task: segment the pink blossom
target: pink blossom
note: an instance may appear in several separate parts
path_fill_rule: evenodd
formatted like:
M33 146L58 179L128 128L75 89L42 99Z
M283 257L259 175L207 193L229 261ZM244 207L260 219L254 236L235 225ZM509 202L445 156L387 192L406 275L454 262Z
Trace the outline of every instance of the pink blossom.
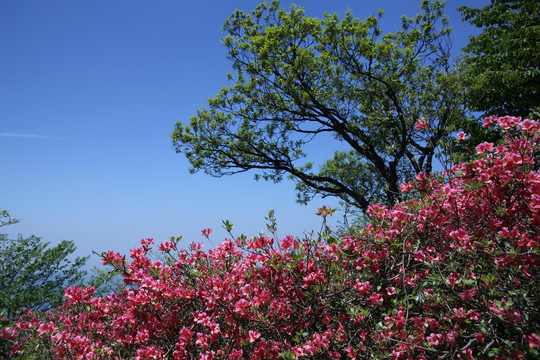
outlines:
M415 124L415 127L417 130L426 129L429 127L429 121L423 117L419 119L418 119Z
M174 250L176 249L176 245L172 242L169 240L165 240L165 241L158 245L158 249L163 253L166 253L170 251L171 249Z
M443 339L444 341L444 337L442 334L438 334L432 333L427 337L426 336L426 340L428 340L429 345L436 346L440 344Z
M365 282L361 282L358 280L356 280L356 285L355 283L354 288L358 291L358 295L361 296L365 295L371 288L369 281Z
M474 289L469 289L465 290L459 294L464 300L472 300L476 294L476 289L472 288Z
M47 322L49 323L43 323L38 326L38 334L41 335L57 330L57 327L51 322Z
M209 228L206 228L201 231L202 235L202 236L207 237L213 232L213 230Z
M428 179L428 176L426 172L421 172L417 174L415 178L416 178L416 181L420 182L424 181Z
M469 319L471 320L478 321L480 317L480 314L477 312L473 310L468 310L467 313Z
M476 146L476 150L477 154L480 154L491 151L495 148L494 147L493 143L484 142Z
M467 359L472 360L474 359L473 354L471 349L470 348L468 349L462 350L460 354L458 355L458 359Z
M449 277L446 281L446 283L452 287L454 287L457 281L461 279L460 275L458 273L454 272L452 272Z
M465 132L462 131L457 134L458 143L462 143L465 139L467 135Z
M351 345L348 345L345 350L347 354L348 357L352 359L355 359L357 355L357 353L353 348Z
M528 342L529 344L529 348L531 349L540 347L540 337L539 337L534 333L530 333L532 334L527 334L523 336Z
M287 236L282 240L281 245L280 245L283 250L286 250L290 248L294 245L295 242L294 237L290 236Z
M241 299L237 301L234 308L234 311L238 313L243 313L244 311L250 307L250 303L246 300L245 299Z
M412 185L407 182L403 182L402 184L401 182L400 188L402 193L406 193L410 191L413 187Z
M208 341L208 336L205 334L200 332L195 335L197 335L197 339L195 343L198 346L204 349L208 349L209 346Z
M141 239L141 241L140 241L142 245L151 245L153 243L153 239L151 238L147 238L145 239Z
M455 331L450 331L449 333L448 331L447 337L448 343L454 346L456 345L456 342L459 334Z
M522 132L529 132L538 131L540 128L540 123L537 121L533 121L529 119L526 119L519 124Z
M481 333L479 333L475 335L475 340L480 343L484 343L485 341L485 336Z
M381 294L379 293L372 293L368 299L371 303L373 307L374 306L383 302L384 300Z
M336 210L329 207L325 205L324 204L321 208L320 207L316 213L316 215L317 215L325 217L329 215L330 216L334 213L335 213Z
M250 330L248 334L249 334L249 342L252 343L256 341L261 335L258 331Z
M485 127L489 127L493 125L494 123L494 118L491 116L489 117L484 118L483 122L483 126Z

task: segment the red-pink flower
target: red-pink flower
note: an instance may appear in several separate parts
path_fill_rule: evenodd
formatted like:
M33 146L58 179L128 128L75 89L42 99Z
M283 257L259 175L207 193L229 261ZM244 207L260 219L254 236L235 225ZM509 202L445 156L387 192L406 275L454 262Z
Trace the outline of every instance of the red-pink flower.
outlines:
M533 121L529 119L526 119L519 124L522 131L525 132L529 132L538 131L540 128L540 123L537 121Z
M292 236L289 235L282 239L281 246L280 244L281 249L286 250L292 247L296 242L293 236Z
M241 299L237 301L234 307L234 311L238 313L242 313L247 309L250 307L250 303L246 300L245 299Z
M494 119L491 115L490 117L487 117L483 119L483 126L485 127L489 127L493 125L494 123Z
M176 249L176 244L175 244L169 240L165 240L165 241L158 245L158 248L161 252L166 253L170 251L171 249L174 250Z
M371 303L373 307L374 306L383 302L384 300L381 294L379 293L372 293L368 299Z
M213 230L209 228L206 228L201 231L202 235L202 236L207 237L213 232Z
M476 146L476 150L477 154L480 154L491 151L494 149L494 143L484 142Z
M151 238L147 238L145 239L141 239L141 241L140 241L142 245L151 245L153 243L153 239Z
M534 333L530 333L532 334L525 334L523 337L528 341L529 347L530 349L540 347L540 337L539 337Z
M335 213L336 209L333 209L325 205L324 204L321 208L320 207L316 213L316 215L323 216L323 217L330 216L334 213Z
M260 338L261 334L258 331L252 330L251 329L248 333L249 337L249 342L252 343L256 341L256 340Z
M358 296L362 296L366 294L371 288L369 281L365 282L361 282L357 279L355 284L354 287L358 292Z
M441 334L431 333L427 338L426 336L426 340L428 340L429 345L436 346L440 344L444 339L445 337Z
M480 317L480 314L477 312L473 310L468 310L467 313L469 319L471 320L478 321Z
M458 273L454 272L452 272L449 277L446 281L446 283L452 287L454 287L457 281L461 279L460 275Z
M475 340L480 343L484 343L485 341L485 336L481 333L479 333L475 335Z
M203 333L200 333L200 332L195 335L197 335L197 339L195 343L195 344L203 349L207 349L209 348L208 339L208 335Z
M345 349L346 352L348 357L352 359L355 359L357 355L357 353L350 344Z
M419 172L416 176L415 175L416 181L420 182L424 181L428 179L428 176L426 172Z
M400 188L402 193L406 193L410 191L413 187L412 185L407 182L404 182L400 184Z
M459 294L464 300L472 300L476 294L476 290L474 287L473 289L469 289L465 290Z
M459 359L467 359L472 360L474 359L473 354L471 349L470 348L462 351L461 352L458 356Z
M418 119L415 124L415 127L417 130L426 129L429 127L429 121L423 117L419 119Z
M48 323L43 323L38 326L38 334L41 335L57 330L57 328L54 324L53 322L46 322Z

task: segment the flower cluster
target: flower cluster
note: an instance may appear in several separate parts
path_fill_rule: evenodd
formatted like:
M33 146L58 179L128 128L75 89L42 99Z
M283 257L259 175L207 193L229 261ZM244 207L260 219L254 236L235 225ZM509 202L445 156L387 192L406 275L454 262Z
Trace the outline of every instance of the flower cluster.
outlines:
M416 359L533 358L539 354L540 282L540 177L537 172L540 139L538 122L510 117L488 119L486 126L497 124L507 133L501 145L479 144L475 161L458 164L435 178L420 173L414 181L402 185L402 189L418 196L389 209L377 203L369 207L371 221L355 236L338 239L332 236L297 238L288 236L280 241L264 235L250 239L227 239L212 250L202 251L202 244L193 244L190 251L179 248L173 239L158 246L168 260L153 260L148 256L152 243L150 239L142 240L141 246L132 250L130 261L112 252L104 254L103 261L122 272L127 288L122 292L101 297L95 295L92 288L66 288L66 301L62 307L44 314L29 313L1 332L2 339L13 344L12 356L48 351L52 357L62 359L369 359ZM329 215L329 209L324 208L319 215Z

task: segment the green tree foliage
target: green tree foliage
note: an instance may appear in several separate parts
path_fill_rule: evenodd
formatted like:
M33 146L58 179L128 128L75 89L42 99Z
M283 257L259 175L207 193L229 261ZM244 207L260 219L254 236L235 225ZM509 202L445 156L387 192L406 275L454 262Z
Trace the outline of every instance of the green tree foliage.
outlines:
M8 211L3 209L0 209L0 227L17 223L20 222L18 221L20 220L11 218L11 217Z
M280 182L286 175L297 181L298 201L304 204L317 195L338 197L347 205L365 211L370 203L377 202L392 204L400 199L399 184L419 172L430 172L439 142L453 130L456 119L463 117L462 97L463 93L456 75L449 65L450 31L444 14L444 1L422 1L420 14L412 18L402 17L400 31L383 35L378 23L383 12L360 21L349 12L341 19L336 15L326 14L324 19L306 17L302 9L294 6L288 11L281 9L277 0L268 5L262 2L251 14L238 10L225 22L224 29L228 34L224 39L234 71L229 77L233 84L223 88L216 97L209 99L207 108L199 109L188 125L177 122L172 137L176 151L185 154L192 166L190 172L201 170L215 177L256 170L256 178ZM313 147L330 147L340 149L316 171L313 163L306 161L308 144ZM415 125L420 118L426 119L419 126ZM329 144L330 136L336 141Z
M52 248L39 237L33 236L25 238L21 235L16 239L9 239L7 234L0 234L0 315L10 319L20 314L23 307L31 309L44 310L60 305L63 300L64 287L70 285L81 283L86 273L82 268L89 257L77 257L73 262L67 258L77 249L72 241L63 241ZM2 217L10 219L7 211Z
M124 280L120 272L113 270L96 266L94 266L90 271L91 277L89 281L84 286L93 286L95 289L95 293L101 296L114 293L121 293L125 288Z
M463 19L483 30L479 35L471 38L469 43L464 49L463 64L465 68L468 104L473 110L481 112L487 116L492 115L501 116L509 114L526 117L530 115L531 111L538 111L540 107L540 95L538 91L540 80L540 2L532 0L492 0L491 4L481 8L472 8L465 6L459 8Z

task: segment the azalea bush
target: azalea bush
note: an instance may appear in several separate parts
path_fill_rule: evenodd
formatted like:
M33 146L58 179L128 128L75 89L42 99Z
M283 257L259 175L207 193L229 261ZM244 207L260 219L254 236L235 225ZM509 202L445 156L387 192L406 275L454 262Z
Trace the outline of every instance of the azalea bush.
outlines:
M163 260L153 260L147 255L155 243L150 239L141 240L141 246L131 250L129 259L111 251L103 255L103 262L123 273L126 289L122 292L97 297L92 287L67 287L63 306L45 313L27 313L12 326L2 330L2 338L13 345L12 356L69 359L417 359L537 358L540 344L540 251L540 176L537 172L539 155L540 123L512 117L486 118L484 126L497 126L506 138L501 144L479 143L475 160L458 164L434 177L421 173L412 182L402 184L402 191L410 194L410 199L389 209L379 204L369 206L370 222L353 236L338 238L326 227L316 236L277 238L275 219L270 215L269 234L251 238L231 236L213 249L204 252L200 243L195 243L187 250L180 248L176 238L157 244ZM325 219L334 211L325 207L317 213ZM207 228L202 235L211 236Z

